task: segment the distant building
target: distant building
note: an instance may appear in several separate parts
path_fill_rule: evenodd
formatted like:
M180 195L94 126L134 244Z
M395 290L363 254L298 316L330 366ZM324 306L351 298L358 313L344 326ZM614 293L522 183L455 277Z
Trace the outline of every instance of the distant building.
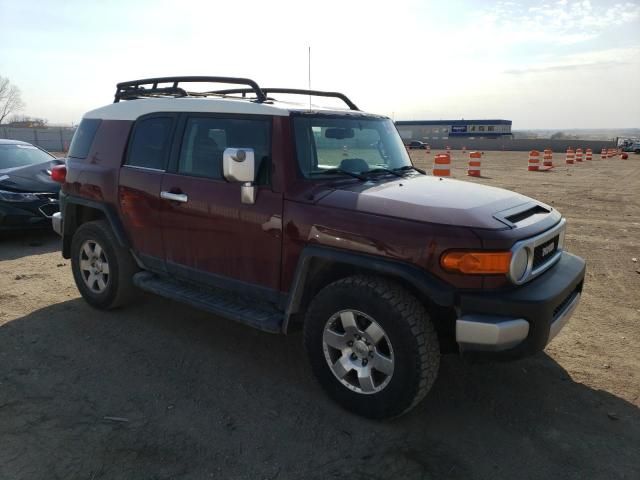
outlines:
M428 143L433 140L445 140L449 138L463 138L474 139L487 138L494 139L507 137L511 137L511 132L512 120L416 120L414 121L397 121L395 122L401 137L405 143L412 141L422 141Z

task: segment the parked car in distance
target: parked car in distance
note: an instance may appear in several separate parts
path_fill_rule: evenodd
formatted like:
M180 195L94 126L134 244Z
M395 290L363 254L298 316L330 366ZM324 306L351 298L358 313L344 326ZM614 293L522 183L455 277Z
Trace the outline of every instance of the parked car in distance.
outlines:
M624 139L618 146L619 150L620 148L622 152L629 152L640 153L640 141L628 139Z
M427 149L428 144L425 143L421 141L412 141L406 146L410 149Z
M543 350L569 319L581 299L586 262L564 250L566 221L555 208L517 193L463 181L434 177L414 167L391 118L363 112L342 93L261 87L253 80L223 77L166 77L118 83L114 103L86 113L71 143L66 166L54 167L54 176L62 182L61 209L52 220L81 295L91 305L102 310L118 307L134 300L138 289L164 296L271 333L285 333L302 328L308 360L317 379L331 397L347 409L372 419L399 416L416 406L428 393L438 374L441 353L454 352L513 359ZM308 108L306 95L341 98L348 109ZM191 82L239 83L246 87L189 93ZM280 102L273 96L282 93L305 95L301 104Z
M51 177L51 171L53 167L64 163L46 151L29 143L13 140L0 139L0 231L19 230L38 228L51 228L51 216L58 211L58 195L60 188L60 183L54 181Z

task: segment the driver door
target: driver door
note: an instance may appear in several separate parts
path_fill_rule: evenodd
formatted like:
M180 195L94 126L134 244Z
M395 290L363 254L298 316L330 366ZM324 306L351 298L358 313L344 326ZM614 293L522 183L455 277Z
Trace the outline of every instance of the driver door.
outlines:
M160 195L166 197L162 217L162 231L167 269L170 274L200 284L231 289L273 300L277 300L280 284L282 194L272 191L267 174L270 166L271 117L228 116L195 114L183 116L179 130L181 134L180 148L176 150L170 169L163 177ZM258 189L255 204L242 204L241 199L241 184L226 181L223 176L222 159L224 150L231 147L251 148L255 151Z

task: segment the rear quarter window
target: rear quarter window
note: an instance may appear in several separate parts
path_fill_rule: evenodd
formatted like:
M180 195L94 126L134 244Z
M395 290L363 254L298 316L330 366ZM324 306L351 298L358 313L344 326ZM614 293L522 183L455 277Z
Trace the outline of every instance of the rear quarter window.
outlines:
M83 119L73 136L69 151L68 156L73 158L84 159L88 156L89 152L97 131L101 123L101 119Z
M165 170L170 148L174 121L173 117L149 117L137 121L134 128L133 137L129 147L128 155L125 164L130 166L158 170Z

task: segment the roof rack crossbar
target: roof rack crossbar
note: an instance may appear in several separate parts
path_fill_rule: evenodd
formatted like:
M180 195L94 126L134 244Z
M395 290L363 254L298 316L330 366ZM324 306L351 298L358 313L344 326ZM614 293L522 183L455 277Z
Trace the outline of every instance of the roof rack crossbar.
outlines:
M230 77L208 76L183 76L181 77L163 77L142 79L118 83L113 103L117 103L121 100L126 100L139 98L147 96L167 95L178 96L188 96L192 94L184 89L179 87L179 83L192 83L196 82L207 83L220 83L244 85L248 85L247 92L254 92L257 102L261 103L266 100L266 95L255 81L246 78ZM171 83L171 87L158 87L158 84L164 84ZM193 93L196 97L199 94Z
M359 111L359 108L345 95L339 92L335 92L312 90L303 89L281 88L262 88L262 90L267 96L271 93L296 94L297 95L306 95L337 98L343 101L350 109ZM223 94L222 95L242 94L244 96L252 91L251 89L241 88L235 89L217 90L209 93Z

